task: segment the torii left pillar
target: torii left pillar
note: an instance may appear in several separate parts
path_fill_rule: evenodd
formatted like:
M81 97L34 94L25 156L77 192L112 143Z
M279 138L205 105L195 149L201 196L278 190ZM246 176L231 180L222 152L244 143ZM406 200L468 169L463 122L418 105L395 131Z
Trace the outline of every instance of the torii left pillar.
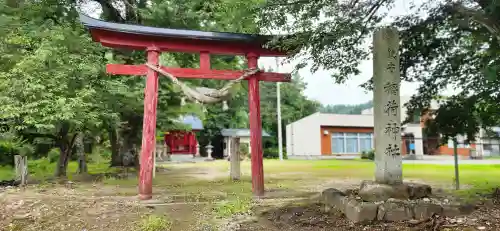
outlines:
M155 70L148 69L147 73L145 89L144 103L143 126L142 145L140 157L139 188L139 198L142 200L148 200L152 198L152 182L153 172L155 168L153 158L153 154L156 142L156 117L158 93L158 74ZM154 65L159 65L159 59L160 53L159 49L153 47L147 49L147 62Z

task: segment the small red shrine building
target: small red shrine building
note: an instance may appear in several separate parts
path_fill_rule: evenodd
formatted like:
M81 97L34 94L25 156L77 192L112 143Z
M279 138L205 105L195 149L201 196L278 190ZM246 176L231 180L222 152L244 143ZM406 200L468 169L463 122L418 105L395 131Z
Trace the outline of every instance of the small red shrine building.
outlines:
M196 133L203 130L203 126L202 122L198 117L191 115L187 115L182 117L180 122L185 125L189 127L190 130L170 130L164 134L164 139L165 143L169 148L170 154L175 155L196 155L198 142L196 137Z

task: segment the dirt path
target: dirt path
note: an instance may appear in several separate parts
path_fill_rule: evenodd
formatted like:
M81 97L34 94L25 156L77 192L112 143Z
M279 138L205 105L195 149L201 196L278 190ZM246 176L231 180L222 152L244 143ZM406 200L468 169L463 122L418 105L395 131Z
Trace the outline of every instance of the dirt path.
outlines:
M29 187L23 190L15 189L8 189L2 193L0 202L2 205L0 209L1 218L0 223L2 230L31 230L35 231L44 230L132 230L136 223L130 221L137 221L143 211L132 198L115 197L94 197L80 193L76 190L62 187L57 187L45 190L41 192L35 187Z
M134 183L135 179L125 180L123 186L120 181L113 182L117 185L101 183L74 183L63 185L58 184L40 185L34 185L23 188L0 188L0 230L21 230L26 231L55 230L96 231L111 230L115 231L135 230L142 217L151 214L167 215L174 222L174 230L195 230L193 226L199 224L200 218L204 218L208 204L212 203L209 199L217 200L222 197L220 192L213 191L205 192L202 197L196 196L197 192L183 192L183 187L194 188L188 183L192 181L209 181L219 178L222 174L212 168L173 167L157 173L154 200L159 203L155 205L143 205L136 198L137 189Z

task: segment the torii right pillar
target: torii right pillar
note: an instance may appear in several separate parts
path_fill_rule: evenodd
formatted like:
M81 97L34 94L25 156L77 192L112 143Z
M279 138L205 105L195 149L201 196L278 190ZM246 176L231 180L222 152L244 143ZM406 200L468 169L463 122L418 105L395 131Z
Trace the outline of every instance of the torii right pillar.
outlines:
M373 39L373 54L374 110L375 156L376 171L375 172L375 179L377 183L393 185L401 184L403 182L402 175L401 136L400 85L399 50L399 37L397 29L392 27L385 27L375 31Z
M260 108L260 103L259 80L254 76L250 76L248 79L248 98L249 110L250 132L251 159L252 183L252 191L254 196L259 197L264 196L264 181L263 162L262 139L262 126ZM247 59L248 68L258 68L258 55L250 53L246 55Z

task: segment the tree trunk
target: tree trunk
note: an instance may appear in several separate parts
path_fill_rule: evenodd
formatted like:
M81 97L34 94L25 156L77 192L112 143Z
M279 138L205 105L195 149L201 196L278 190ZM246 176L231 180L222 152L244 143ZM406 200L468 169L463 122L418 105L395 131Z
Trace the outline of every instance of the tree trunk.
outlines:
M65 177L66 175L67 166L69 161L69 158L71 151L68 146L66 142L63 141L63 144L60 145L60 154L56 169L55 176L58 177Z
M127 126L122 128L120 131L121 144L121 148L120 153L122 153L122 157L123 165L130 167L134 167L139 168L139 153L137 148L140 143L140 137L142 126L142 116L132 116L127 119Z
M73 146L76 138L79 135L76 132L73 136L69 136L69 130L70 126L67 124L63 124L62 128L60 129L59 136L58 145L59 143L60 154L55 173L56 178L57 177L65 177L66 175L68 163L71 155Z
M116 128L117 127L111 126L108 129L109 136L111 147L111 153L112 151L111 160L111 167L122 166L123 166L123 159L120 150L120 144L118 136L118 132Z
M77 174L87 174L88 172L87 164L86 159L86 155L84 147L84 135L82 134L78 134L75 140L75 144L76 152L78 156L78 165Z

